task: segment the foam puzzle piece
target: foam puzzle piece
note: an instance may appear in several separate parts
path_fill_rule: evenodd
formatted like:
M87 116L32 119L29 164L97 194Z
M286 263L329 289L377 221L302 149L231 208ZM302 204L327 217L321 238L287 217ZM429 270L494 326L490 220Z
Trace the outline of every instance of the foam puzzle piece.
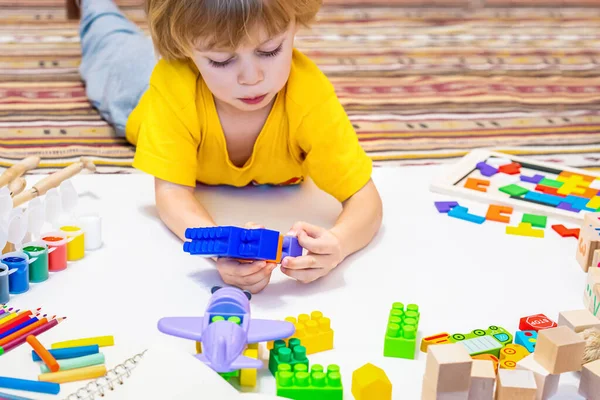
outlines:
M499 191L503 192L512 196L520 197L520 196L528 194L530 191L527 189L521 186L515 184L511 184L499 188Z
M547 178L543 178L539 183L539 185L544 186L558 188L562 187L564 184L564 182L556 181L558 180L554 180Z
M534 352L538 334L537 331L529 330L523 330L515 332L515 337L514 342L524 347L530 353Z
M522 217L522 222L526 223L530 223L533 227L544 228L546 227L547 222L547 218L546 216L531 214L525 213Z
M476 329L470 333L466 334L459 333L451 335L448 340L452 343L461 343L467 350L470 356L482 354L491 354L497 357L499 357L500 350L507 344L513 342L513 337L508 331L501 327L493 325L486 330L480 329Z
M545 178L543 175L535 174L535 175L531 177L523 175L520 176L520 180L523 182L533 183L535 184L539 184L539 182Z
M583 175L567 171L562 171L557 178L557 180L566 181L572 179L579 180L587 182L593 182L596 178L591 176Z
M556 322L552 320L543 314L536 314L534 315L527 316L520 318L519 325L519 330L526 331L533 331L537 332L544 329L548 329L553 328L558 326Z
M459 206L455 206L448 212L448 216L455 218L460 219L478 224L482 224L485 220L485 217L483 217L468 213L468 208L463 207Z
M587 208L598 210L600 207L600 196L595 196L590 199L590 200L586 205Z
M479 162L476 166L476 168L480 171L481 175L488 177L490 177L498 173L498 169L490 165L485 162Z
M541 193L529 191L525 194L524 199L528 200L532 200L532 201L550 205L557 206L563 201L563 197L557 196Z
M415 355L418 327L420 316L418 305L414 304L408 304L405 308L403 303L394 302L390 311L384 341L384 356L408 359L414 359Z
M581 210L594 211L596 210L589 209L588 210L586 206L589 201L589 199L582 197L571 195L567 195L564 199L563 201L569 203L573 208Z
M439 213L447 213L453 208L459 205L458 202L454 201L437 201L439 202L434 202L434 204Z
M532 237L539 238L544 238L544 231L540 229L533 229L530 223L520 222L517 227L511 226L506 226L506 234L512 235Z
M558 189L553 187L537 185L535 188L536 191L541 193L546 194L552 195L560 197L567 197L564 195L559 195L558 193Z
M466 188L483 192L487 192L487 188L490 184L490 180L485 180L473 178L468 178L465 183L464 186Z
M576 228L570 229L566 228L564 225L560 224L554 224L556 225L552 225L552 229L557 232L560 236L565 237L573 237L577 239L579 238L580 228Z
M513 162L512 163L500 166L498 169L498 172L511 175L515 175L520 173L521 166L519 163Z
M513 211L512 207L496 205L490 205L485 218L488 220L504 223L510 223L510 216ZM502 215L507 214L509 215Z

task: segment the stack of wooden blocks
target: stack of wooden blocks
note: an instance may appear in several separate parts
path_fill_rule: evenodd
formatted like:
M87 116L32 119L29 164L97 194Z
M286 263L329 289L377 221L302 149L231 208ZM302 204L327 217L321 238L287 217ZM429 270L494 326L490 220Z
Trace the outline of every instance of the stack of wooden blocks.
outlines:
M560 374L568 372L581 371L579 393L588 400L600 400L600 359L583 365L586 342L578 333L590 326L589 313L583 310L561 313L558 327L539 331L534 353L519 361L516 369L499 369L497 375L492 361L472 359L462 343L433 345L429 346L423 383L422 400L453 400L538 400L551 398L558 390Z

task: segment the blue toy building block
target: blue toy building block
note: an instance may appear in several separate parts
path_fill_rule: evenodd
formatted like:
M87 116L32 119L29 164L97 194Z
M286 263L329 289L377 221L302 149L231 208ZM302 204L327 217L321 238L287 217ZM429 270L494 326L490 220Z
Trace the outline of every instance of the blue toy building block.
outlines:
M482 224L485 220L485 217L483 217L471 214L468 213L468 208L463 207L459 206L456 206L448 212L448 216L460 219L478 224Z
M554 206L558 206L561 202L565 201L563 197L542 193L531 191L525 194L524 199L542 203Z
M537 340L538 333L535 331L517 331L515 335L514 342L525 347L530 353L534 352Z
M192 241L185 242L183 247L184 251L194 255L200 255L208 257L226 257L253 260L276 260L280 249L279 246L280 233L276 231L264 229L247 229L231 226L221 226L223 227L200 228L187 228L184 236Z
M571 195L567 195L562 201L570 204L572 209L578 210L582 210L595 212L597 210L589 208L587 206L588 202L589 204L590 199L582 197Z
M300 245L297 238L292 236L284 236L283 241L282 252L281 259L282 259L288 256L293 257L298 257L302 255L303 248Z
M441 201L439 202L434 202L434 204L439 213L447 213L453 208L459 205L458 202L454 201Z

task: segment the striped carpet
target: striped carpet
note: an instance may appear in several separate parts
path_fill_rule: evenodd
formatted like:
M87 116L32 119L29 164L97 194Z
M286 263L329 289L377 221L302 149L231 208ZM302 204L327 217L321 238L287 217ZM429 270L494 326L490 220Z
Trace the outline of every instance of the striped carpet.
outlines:
M332 80L367 152L379 166L436 164L454 161L472 148L491 147L541 160L588 168L600 168L600 8L428 8L356 6L350 7L325 6L312 30L300 31L296 46L312 58ZM103 122L87 101L77 71L80 51L76 23L65 20L62 0L0 0L0 167L31 154L42 154L42 173L65 165L84 155L93 157L103 173L129 173L134 149L122 140L115 138L113 129ZM139 0L121 0L124 11L145 29Z

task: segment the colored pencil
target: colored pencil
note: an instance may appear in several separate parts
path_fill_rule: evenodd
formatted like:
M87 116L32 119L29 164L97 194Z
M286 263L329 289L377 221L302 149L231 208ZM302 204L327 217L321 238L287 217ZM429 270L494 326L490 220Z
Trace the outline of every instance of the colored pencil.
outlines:
M37 336L43 333L57 325L59 323L66 319L66 317L57 319L53 319L45 324L29 332L29 335L32 335ZM0 347L0 356L10 351L26 342L26 337L28 335L24 335Z
M16 318L19 316L18 311L17 311L10 314L5 318L1 321L4 321L0 324L0 328L1 328L6 324L7 324L15 318Z
M39 319L36 317L40 315L38 313L35 317L29 318L17 325L6 331L2 333L0 333L0 339L4 339L3 338L8 336L38 321Z
M42 318L33 324L26 327L2 339L0 339L0 346L4 346L7 343L23 335L25 335L29 332L38 327L48 322L47 318Z

